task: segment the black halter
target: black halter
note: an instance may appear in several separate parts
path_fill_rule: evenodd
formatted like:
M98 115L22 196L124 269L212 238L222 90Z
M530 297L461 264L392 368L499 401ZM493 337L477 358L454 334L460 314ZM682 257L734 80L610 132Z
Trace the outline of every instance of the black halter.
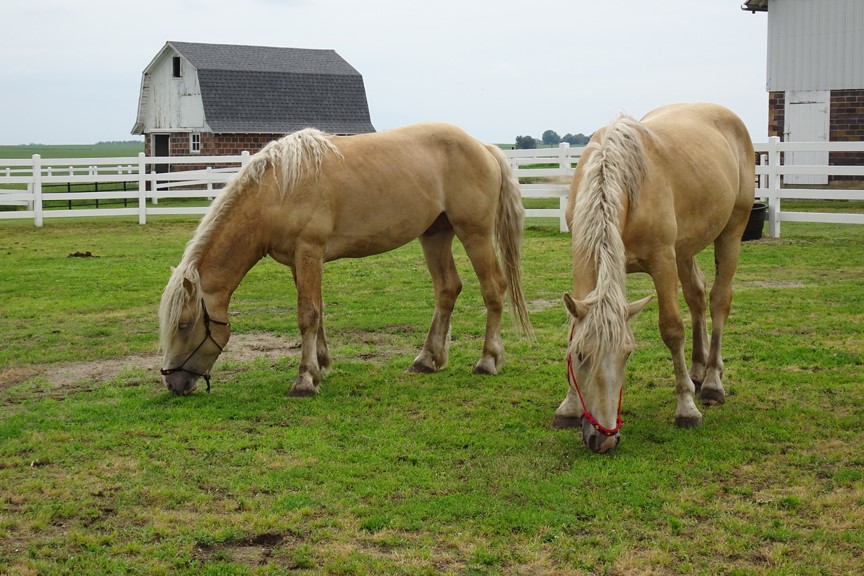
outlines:
M210 326L211 322L213 324L230 327L230 323L217 320L211 319L205 305L202 297L201 302L204 317L205 333L205 337L201 342L178 367L167 369L160 369L160 373L165 376L178 372L183 371L195 376L205 379L208 394L210 391L210 373L198 373L184 367L208 340L212 342L218 349L220 354L224 349L212 336Z

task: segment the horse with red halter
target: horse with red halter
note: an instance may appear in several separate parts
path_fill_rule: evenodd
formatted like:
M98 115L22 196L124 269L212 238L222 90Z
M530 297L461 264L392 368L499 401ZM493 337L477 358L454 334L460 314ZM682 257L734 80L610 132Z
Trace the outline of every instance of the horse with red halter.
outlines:
M628 322L643 309L652 296L628 304L625 273L644 272L652 277L658 299L660 335L672 355L677 401L675 424L680 427L700 426L703 418L693 399L697 388L703 405L719 404L725 400L721 346L723 329L731 308L732 282L739 256L741 238L755 198L755 155L747 129L735 113L714 104L680 104L662 107L647 114L640 122L623 114L593 136L576 166L565 213L572 235L573 292L563 297L572 320L567 355L568 392L552 420L555 427L581 427L584 443L595 452L604 453L618 446L626 362L636 343ZM712 330L709 342L706 318L705 278L696 261L695 256L713 242L716 272L710 295ZM692 318L693 337L691 365L688 373L684 351L685 333L678 307L678 280Z
M380 133L338 137L312 129L301 130L268 144L230 181L203 218L163 292L159 313L163 384L181 396L194 392L201 377L209 384L210 369L229 340L228 306L231 296L247 272L266 255L291 268L297 291L297 320L301 336L300 370L289 393L295 397L315 394L331 361L323 324L322 274L324 262L342 258L359 258L388 251L419 238L435 291L435 311L425 343L410 369L418 373L442 370L448 359L450 317L462 285L450 250L454 236L461 241L478 277L487 312L486 331L482 354L473 371L495 375L505 361L500 329L504 297L508 290L514 318L527 334L533 334L521 289L520 258L524 214L518 184L504 155L497 147L479 142L454 125L420 124Z

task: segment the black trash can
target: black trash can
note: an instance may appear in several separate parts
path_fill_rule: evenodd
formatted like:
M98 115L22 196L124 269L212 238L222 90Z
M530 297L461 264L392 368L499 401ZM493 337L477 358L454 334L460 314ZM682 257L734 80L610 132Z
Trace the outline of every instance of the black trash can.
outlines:
M742 241L757 240L762 238L764 225L767 215L767 204L761 203L754 203L747 225L742 236Z

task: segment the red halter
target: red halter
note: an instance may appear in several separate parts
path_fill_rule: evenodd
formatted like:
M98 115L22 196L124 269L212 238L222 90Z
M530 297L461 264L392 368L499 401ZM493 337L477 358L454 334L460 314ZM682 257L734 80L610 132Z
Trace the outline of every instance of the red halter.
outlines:
M577 394L583 410L583 417L587 419L597 431L607 436L613 436L617 434L623 423L621 416L621 409L623 398L623 385L620 391L617 414L617 419L615 427L610 429L602 426L587 408L577 382L572 364L572 356L568 351L566 360L568 383ZM575 329L575 323L570 332L569 341L572 341L573 336Z

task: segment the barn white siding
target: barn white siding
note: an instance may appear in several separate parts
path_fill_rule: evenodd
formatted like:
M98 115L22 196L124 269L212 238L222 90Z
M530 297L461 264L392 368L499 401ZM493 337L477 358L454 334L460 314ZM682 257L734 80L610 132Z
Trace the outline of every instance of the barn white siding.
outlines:
M831 90L864 88L864 0L769 0L768 37L768 91L806 90Z
M177 78L173 76L173 57L178 55L171 50L164 50L153 64L149 72L149 94L147 94L148 104L144 121L145 132L155 132L201 131L205 128L203 104L197 72L186 60L181 57L181 76Z

